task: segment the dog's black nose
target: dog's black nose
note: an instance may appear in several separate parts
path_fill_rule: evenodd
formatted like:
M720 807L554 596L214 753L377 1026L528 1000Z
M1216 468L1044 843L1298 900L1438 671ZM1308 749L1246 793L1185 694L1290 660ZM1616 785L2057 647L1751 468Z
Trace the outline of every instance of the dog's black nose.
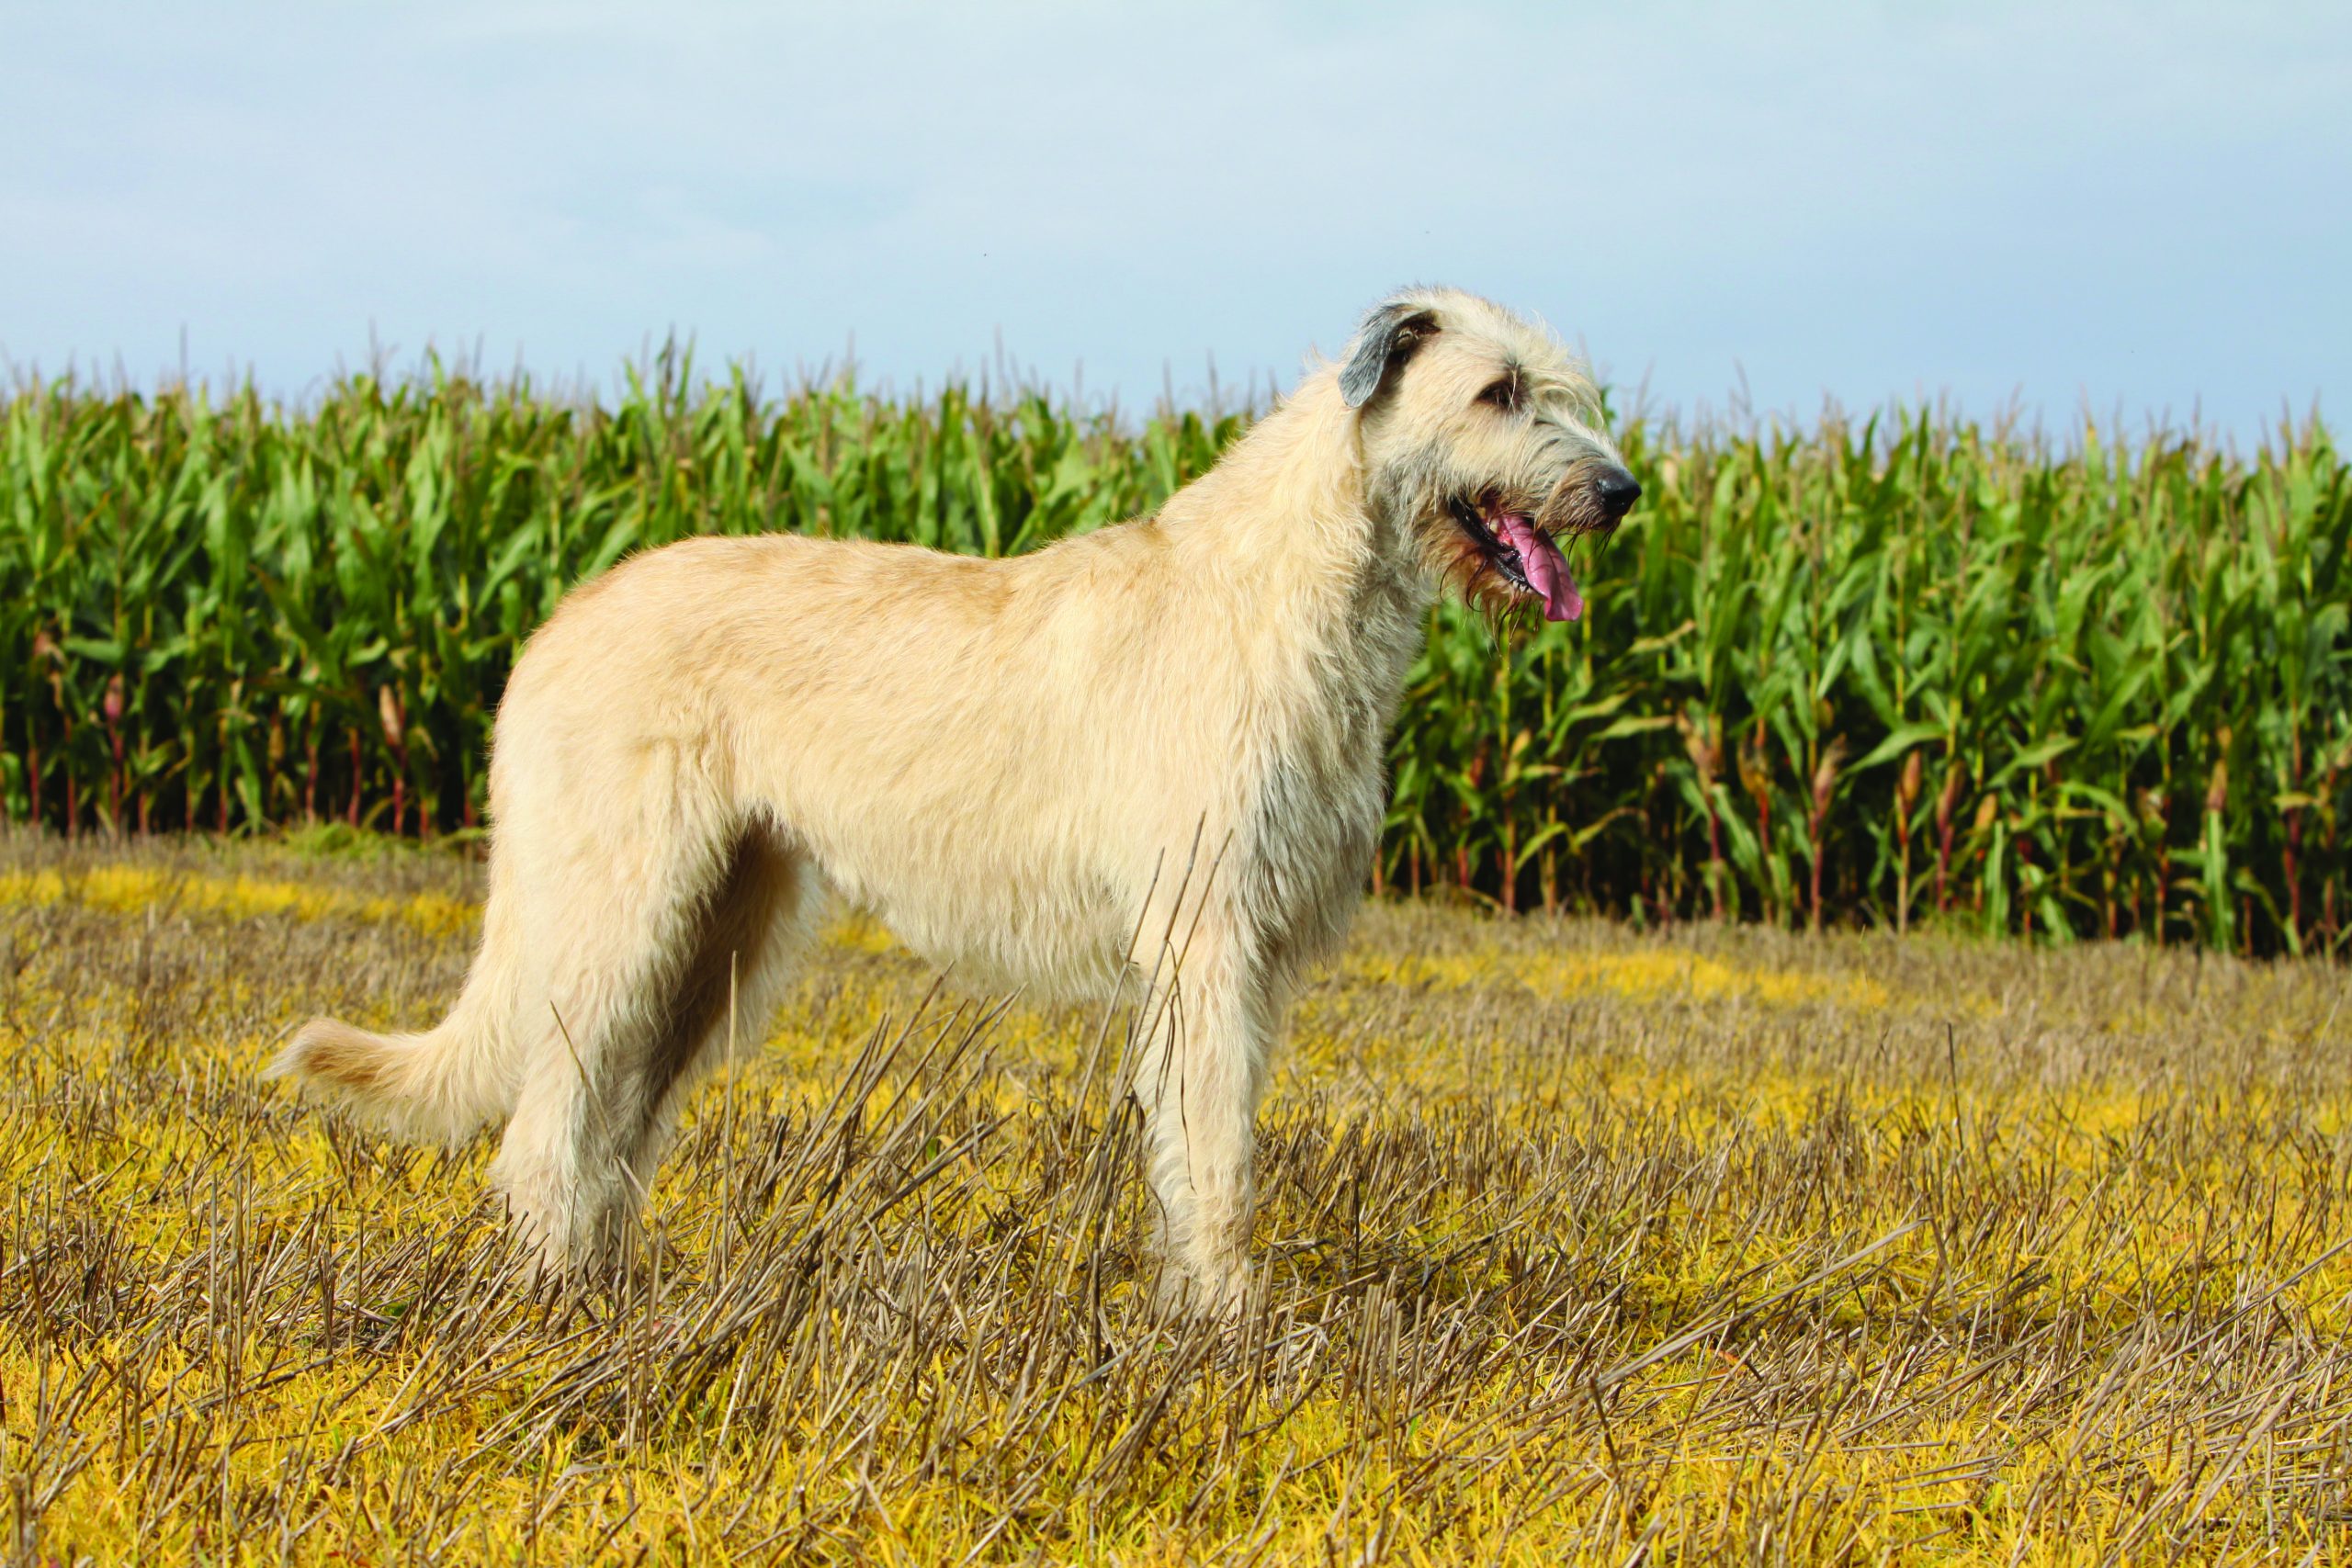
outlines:
M1642 495L1642 488L1630 473L1621 468L1611 468L1600 477L1596 486L1598 497L1608 514L1612 520L1623 516Z

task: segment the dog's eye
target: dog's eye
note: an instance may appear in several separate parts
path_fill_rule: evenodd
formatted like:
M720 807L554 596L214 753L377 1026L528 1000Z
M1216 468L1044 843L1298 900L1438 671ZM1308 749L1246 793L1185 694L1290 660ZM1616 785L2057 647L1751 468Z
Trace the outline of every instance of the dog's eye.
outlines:
M1481 403L1506 412L1517 409L1520 398L1520 385L1516 375L1507 375L1492 382L1479 393L1476 400Z

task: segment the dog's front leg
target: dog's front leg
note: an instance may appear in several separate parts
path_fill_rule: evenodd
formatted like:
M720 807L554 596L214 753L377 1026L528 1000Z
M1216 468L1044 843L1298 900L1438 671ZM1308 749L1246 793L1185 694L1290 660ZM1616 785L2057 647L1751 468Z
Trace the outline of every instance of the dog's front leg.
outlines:
M1162 1307L1226 1315L1238 1309L1247 1294L1254 1192L1252 1168L1255 1115L1272 1026L1270 1006L1247 969L1219 954L1195 955L1171 984L1161 986L1147 1008L1133 1087L1146 1120L1148 1177L1158 1216L1162 1264L1159 1293Z

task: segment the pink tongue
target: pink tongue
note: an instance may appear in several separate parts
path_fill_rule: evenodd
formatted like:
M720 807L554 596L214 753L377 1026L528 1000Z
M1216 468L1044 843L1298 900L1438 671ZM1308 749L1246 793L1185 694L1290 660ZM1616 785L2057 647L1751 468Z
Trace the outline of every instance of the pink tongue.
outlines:
M1550 621L1575 621L1584 613L1585 602L1557 546L1523 514L1503 514L1496 520L1502 535L1517 552L1528 581L1544 600L1545 616Z

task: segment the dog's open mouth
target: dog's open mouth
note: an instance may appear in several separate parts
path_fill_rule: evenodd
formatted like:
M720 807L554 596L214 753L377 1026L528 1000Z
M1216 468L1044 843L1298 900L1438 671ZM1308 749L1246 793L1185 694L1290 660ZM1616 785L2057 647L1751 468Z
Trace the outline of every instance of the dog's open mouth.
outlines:
M1575 621L1582 615L1586 604L1556 543L1525 513L1457 499L1452 505L1454 519L1500 576L1521 591L1541 599L1547 621Z

